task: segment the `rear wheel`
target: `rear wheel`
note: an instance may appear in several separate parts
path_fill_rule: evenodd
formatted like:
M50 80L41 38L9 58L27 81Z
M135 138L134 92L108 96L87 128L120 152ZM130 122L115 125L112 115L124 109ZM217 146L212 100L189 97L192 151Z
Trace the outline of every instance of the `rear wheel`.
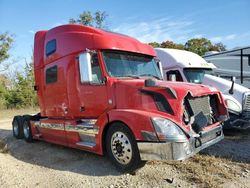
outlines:
M120 171L128 173L133 173L141 167L145 165L145 161L141 161L139 152L136 141L132 133L128 127L121 123L114 123L108 130L106 140L106 146L107 152L110 158L115 165Z
M13 136L18 139L22 139L23 137L23 117L21 116L15 116L12 122L12 124Z
M32 134L30 121L31 117L32 116L24 116L23 127L24 139L28 142L32 142L33 140Z

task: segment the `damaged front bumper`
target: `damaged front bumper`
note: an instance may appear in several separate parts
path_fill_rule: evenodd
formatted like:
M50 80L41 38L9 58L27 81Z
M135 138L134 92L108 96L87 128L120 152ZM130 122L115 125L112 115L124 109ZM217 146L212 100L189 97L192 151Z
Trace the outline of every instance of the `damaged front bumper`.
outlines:
M224 126L222 126L226 129L230 129L232 128L241 130L245 130L250 128L250 114L245 112L244 112L240 114L229 112L229 116L230 118L226 121L224 122Z
M188 158L197 153L203 149L208 147L218 142L224 138L223 132L222 130L222 126L218 126L218 127L212 129L212 130L205 132L200 132L199 136L193 136L188 139L179 141L178 140L169 142L153 142L155 143L149 142L137 142L140 154L141 160L183 160Z

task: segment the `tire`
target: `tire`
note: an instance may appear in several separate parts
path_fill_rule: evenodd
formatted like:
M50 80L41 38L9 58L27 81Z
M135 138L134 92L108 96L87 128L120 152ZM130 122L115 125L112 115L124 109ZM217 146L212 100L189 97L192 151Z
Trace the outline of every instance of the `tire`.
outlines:
M23 137L23 117L21 116L14 116L12 123L13 136L18 139L22 139Z
M27 115L25 116L23 116L23 136L26 142L31 142L33 141L33 137L32 134L30 120L31 120L31 116Z
M139 152L137 144L135 139L132 133L128 127L121 123L115 123L111 125L111 126L108 130L106 138L106 147L107 153L109 157L113 163L118 169L120 171L124 173L134 173L140 168L144 166L146 162L145 161L141 161Z

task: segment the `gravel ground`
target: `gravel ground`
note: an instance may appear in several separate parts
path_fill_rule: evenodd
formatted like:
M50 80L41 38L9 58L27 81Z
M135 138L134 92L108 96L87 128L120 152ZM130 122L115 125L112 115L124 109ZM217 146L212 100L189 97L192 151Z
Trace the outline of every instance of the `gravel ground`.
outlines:
M0 187L65 187L227 187L250 187L250 131L240 132L228 132L226 138L221 142L186 161L180 162L149 162L134 175L126 174L122 174L116 170L107 158L93 154L77 150L38 141L29 144L22 140L17 140L12 136L11 123L10 119L0 120L0 140L2 140L2 150L0 150ZM209 168L212 164L216 164L216 168ZM217 168L218 171L213 171Z

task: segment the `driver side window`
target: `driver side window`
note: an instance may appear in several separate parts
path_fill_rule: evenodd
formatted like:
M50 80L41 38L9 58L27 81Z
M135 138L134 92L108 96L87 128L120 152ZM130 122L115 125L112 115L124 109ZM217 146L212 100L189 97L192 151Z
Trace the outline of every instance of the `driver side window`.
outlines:
M95 55L92 55L91 61L92 75L92 79L91 83L96 84L102 84L103 82L102 75L99 62L97 54L93 54Z
M171 76L173 76L174 75L176 79L176 81L178 81L182 82L183 80L183 79L179 71L177 70L173 70L166 72L166 74L167 80L171 81Z

